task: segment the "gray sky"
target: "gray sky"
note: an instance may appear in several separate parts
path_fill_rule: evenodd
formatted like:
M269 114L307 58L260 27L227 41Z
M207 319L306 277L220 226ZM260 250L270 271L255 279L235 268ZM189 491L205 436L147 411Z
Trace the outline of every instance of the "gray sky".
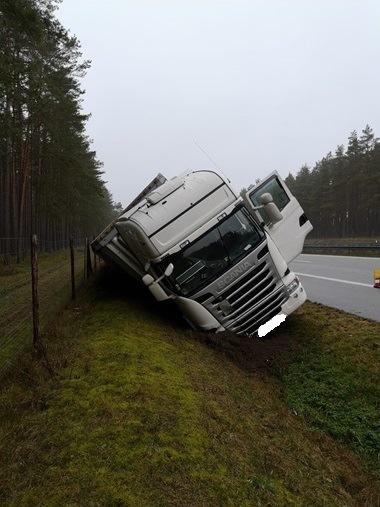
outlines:
M81 85L85 91L83 112L93 114L86 127L99 160L104 163L104 179L115 200L126 206L159 171L169 178L189 169L216 169L213 164L194 142L198 143L238 190L275 169L285 178L290 171L294 174L306 163L311 167L340 144L347 145L348 136L354 129L360 134L368 123L380 138L380 2L376 0L154 0L63 0L56 15L66 29L81 42L83 57L93 62Z

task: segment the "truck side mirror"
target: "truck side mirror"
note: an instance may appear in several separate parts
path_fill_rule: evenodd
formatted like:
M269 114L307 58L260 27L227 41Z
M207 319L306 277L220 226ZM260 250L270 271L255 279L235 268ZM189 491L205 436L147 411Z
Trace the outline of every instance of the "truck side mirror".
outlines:
M282 214L279 210L277 206L273 201L273 196L269 193L265 193L261 195L260 200L263 206L263 209L268 217L272 225L282 220L283 219L283 215Z
M147 274L142 277L142 279L143 283L147 286L149 287L155 281L153 277L149 274Z
M156 280L149 274L145 274L142 278L143 283L146 285L157 301L162 301L168 299L169 297L163 288L158 284L162 279L171 275L174 269L173 263L170 263L165 270L164 274Z
M174 266L171 262L166 268L164 273L166 277L168 277L172 274L174 269Z

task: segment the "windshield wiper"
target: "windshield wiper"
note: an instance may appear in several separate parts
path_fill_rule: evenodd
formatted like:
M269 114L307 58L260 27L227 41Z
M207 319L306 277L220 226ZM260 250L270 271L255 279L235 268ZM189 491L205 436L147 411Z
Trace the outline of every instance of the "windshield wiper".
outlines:
M227 257L230 265L231 264L232 264L231 258L226 244L225 243L223 239L223 237L218 227L218 231L220 238L221 242L227 255Z

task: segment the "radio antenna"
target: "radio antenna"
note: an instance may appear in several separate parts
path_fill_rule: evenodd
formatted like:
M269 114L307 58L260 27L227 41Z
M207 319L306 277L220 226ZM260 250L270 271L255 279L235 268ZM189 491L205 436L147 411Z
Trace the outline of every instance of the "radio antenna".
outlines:
M207 153L195 140L193 140L194 144L201 150L220 172L224 175L226 179L230 182L230 180L225 176L223 172L215 162Z

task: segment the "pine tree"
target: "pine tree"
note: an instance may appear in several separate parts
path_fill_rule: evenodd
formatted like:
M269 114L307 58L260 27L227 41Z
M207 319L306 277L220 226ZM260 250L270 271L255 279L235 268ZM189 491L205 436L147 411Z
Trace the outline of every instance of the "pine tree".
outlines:
M309 237L357 237L362 236L371 237L380 236L380 141L375 137L371 128L367 125L359 139L356 131L351 132L346 151L343 145L338 146L333 156L330 152L320 161L316 163L311 171L306 165L300 169L295 177L288 176L286 182L290 189L300 201L314 227Z
M70 235L90 235L99 230L99 217L104 218L103 227L114 213L112 200L101 178L101 163L97 160L95 152L90 149L90 142L85 133L85 124L89 116L82 113L81 102L83 93L80 87L80 81L89 66L89 62L81 61L80 42L68 33L54 16L55 2L46 0L0 0L0 193L0 237L8 238L0 247L0 253L12 251L11 238L18 238L18 249L20 258L24 249L23 238L34 232L47 242L67 241Z

